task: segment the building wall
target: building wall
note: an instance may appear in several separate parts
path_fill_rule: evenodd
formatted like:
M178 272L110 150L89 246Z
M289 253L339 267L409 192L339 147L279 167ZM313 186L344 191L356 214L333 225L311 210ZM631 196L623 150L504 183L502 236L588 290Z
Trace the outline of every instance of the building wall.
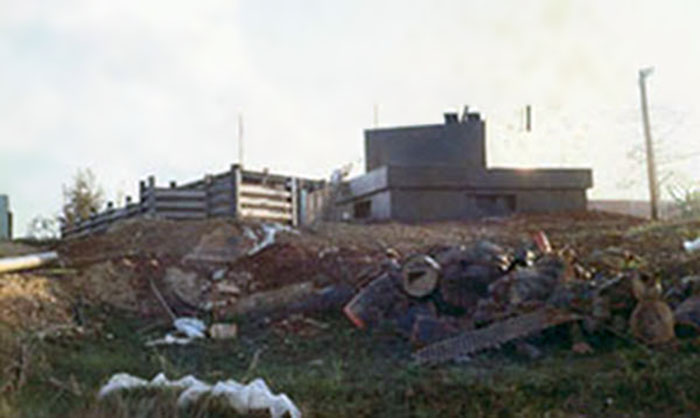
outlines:
M372 203L371 204L370 218L378 220L386 220L391 218L392 206L391 194L388 190L383 192L378 193L368 196L368 200Z
M527 213L545 212L583 210L587 210L586 193L585 189L562 189L560 190L554 189L552 190L536 190L518 191L516 195L516 199L517 211Z
M395 190L391 192L392 219L406 222L429 221L460 220L468 219L476 217L474 210L475 208L471 205L466 193L461 191L449 190L435 190L420 189L416 190Z
M487 191L476 189L463 190L443 189L394 189L359 199L354 202L372 200L372 219L383 220L390 219L407 222L459 220L467 220L490 216L505 216L515 213L529 213L582 210L586 209L585 190L493 190Z
M12 218L11 213L9 210L9 197L6 195L0 195L0 239L12 239Z
M384 165L395 166L446 166L459 167L469 170L477 170L485 167L485 148L484 123L481 119L460 122L436 125L365 130L365 149L366 171L369 172Z

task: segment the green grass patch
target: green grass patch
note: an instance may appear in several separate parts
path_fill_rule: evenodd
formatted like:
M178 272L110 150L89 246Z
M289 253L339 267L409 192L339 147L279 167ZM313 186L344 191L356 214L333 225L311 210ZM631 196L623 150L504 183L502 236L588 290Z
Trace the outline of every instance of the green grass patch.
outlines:
M638 346L617 340L594 341L598 352L593 356L579 357L569 351L566 343L553 344L541 361L531 361L520 358L507 348L500 352L487 352L467 363L430 367L416 366L410 359L410 349L402 339L385 332L368 333L353 328L337 313L321 318L330 328L313 337L279 334L269 328L252 328L242 324L239 338L231 341L200 341L187 346L145 348L144 341L162 335L164 329L141 332L149 323L113 313L100 332L74 337L38 342L34 346L32 367L26 383L19 391L0 395L0 416L35 417L60 417L73 416L117 418L154 416L209 417L228 416L214 400L187 411L173 409L175 394L137 392L99 402L95 398L97 390L113 373L126 372L148 379L163 371L172 379L189 374L208 382L231 378L245 382L261 376L275 393L286 392L307 417L563 417L584 414L588 416L690 416L700 414L700 384L700 351L697 340L685 340L677 348L651 352ZM257 351L258 362L250 368Z

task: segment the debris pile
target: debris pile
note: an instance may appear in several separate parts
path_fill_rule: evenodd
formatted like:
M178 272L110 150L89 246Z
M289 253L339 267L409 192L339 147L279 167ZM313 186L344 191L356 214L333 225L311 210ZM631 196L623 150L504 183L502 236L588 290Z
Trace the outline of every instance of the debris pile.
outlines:
M243 315L261 318L266 315L279 316L299 312L333 309L343 305L353 293L352 279L362 270L376 261L365 252L348 250L320 251L304 242L299 231L277 224L219 221L175 223L161 220L141 221L114 225L106 234L69 240L63 243L59 251L67 265L78 269L79 275L65 284L72 293L93 304L105 304L146 317L167 315L171 317L209 315L226 320ZM185 238L179 228L189 233Z
M675 339L675 323L683 323L700 332L698 296L689 297L688 281L666 293L681 295L675 314L662 291L660 282L644 271L645 261L631 253L614 248L599 251L589 256L590 264L581 262L574 249L566 247L554 252L545 233L538 232L531 242L511 252L489 241L481 240L472 245L436 249L430 253L408 257L400 264L393 260L385 265L381 272L363 287L344 308L344 313L353 324L361 329L387 325L408 339L418 349L413 356L420 362L435 363L464 358L486 349L497 348L510 341L526 347L524 338L563 324L569 324L573 351L590 353L591 347L582 339L582 335L602 331L631 336L642 343L653 346L667 343ZM536 348L525 347L526 351L537 354Z

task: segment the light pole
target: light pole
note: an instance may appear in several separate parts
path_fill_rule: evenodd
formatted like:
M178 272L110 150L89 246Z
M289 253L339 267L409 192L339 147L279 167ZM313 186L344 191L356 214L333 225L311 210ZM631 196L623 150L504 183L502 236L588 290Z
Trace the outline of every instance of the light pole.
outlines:
M652 67L639 70L639 83L641 98L642 119L645 137L647 167L648 181L650 198L651 220L658 220L658 187L657 183L655 159L653 145L651 136L648 107L647 105L646 82L646 78L652 74L653 69Z

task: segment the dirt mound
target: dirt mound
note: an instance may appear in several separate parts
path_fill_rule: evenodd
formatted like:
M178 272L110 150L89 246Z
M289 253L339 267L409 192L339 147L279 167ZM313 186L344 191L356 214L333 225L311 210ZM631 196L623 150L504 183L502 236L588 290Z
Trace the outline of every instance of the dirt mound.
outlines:
M180 259L189 253L200 244L202 237L220 228L235 231L238 236L242 235L242 231L234 220L222 219L187 221L178 221L159 219L135 219L117 223L105 232L87 236L71 238L64 240L58 249L59 253L67 259L70 264L80 266L123 256L146 254L152 254Z
M17 242L8 241L4 241L0 240L0 257L5 257L18 256L44 251L41 247L37 246L29 245Z
M70 322L71 316L70 302L55 280L45 276L33 274L5 274L0 277L0 323L11 327L28 331L42 330L54 325Z
M190 221L173 221L158 219L139 219L118 223L102 234L67 239L57 248L66 265L79 268L80 273L70 286L89 301L108 303L121 308L148 314L163 312L155 296L154 285L177 312L187 312L202 306L210 296L212 288L237 288L236 298L309 280L318 286L341 283L357 285L370 276L369 272L384 260L387 249L393 249L401 258L447 246L466 244L482 239L489 239L499 244L517 246L537 230L544 229L555 245L588 249L620 242L625 233L643 221L634 218L593 212L564 214L520 215L514 217L465 222L448 222L414 225L383 223L368 225L335 223L321 224L312 229L286 230L278 227L272 236L270 226L257 223L243 223L228 219L217 219ZM183 274L166 277L167 269L175 269Z

